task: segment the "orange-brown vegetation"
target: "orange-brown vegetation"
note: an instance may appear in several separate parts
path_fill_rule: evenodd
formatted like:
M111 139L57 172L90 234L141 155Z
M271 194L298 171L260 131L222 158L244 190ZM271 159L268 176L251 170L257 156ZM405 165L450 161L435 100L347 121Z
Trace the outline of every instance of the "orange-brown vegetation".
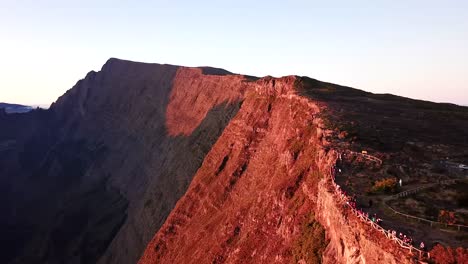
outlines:
M392 193L396 191L397 187L397 179L395 178L384 178L386 179L377 180L374 184L371 189L372 192L376 193L381 192Z
M456 220L455 216L455 212L450 211L446 210L441 210L439 211L438 220L439 222L449 224L455 224Z
M450 247L445 247L439 244L438 243L430 252L431 256L431 260L436 264L463 264L468 263L468 250L465 248L457 247L459 248L454 249Z

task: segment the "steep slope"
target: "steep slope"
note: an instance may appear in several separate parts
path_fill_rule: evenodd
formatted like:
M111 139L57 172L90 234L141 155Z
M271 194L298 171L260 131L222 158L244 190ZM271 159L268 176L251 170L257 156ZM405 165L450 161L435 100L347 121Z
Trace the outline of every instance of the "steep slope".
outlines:
M367 233L366 227L356 219L350 220L343 218L341 206L337 205L327 187L327 177L336 155L329 148L325 136L332 133L325 128L319 115L326 106L297 95L297 87L301 79L297 77L286 77L279 79L267 78L257 81L245 98L241 108L208 154L186 193L148 246L139 263L294 263L299 262L318 263L324 260L328 263L356 263L360 261L372 263L409 263L410 261L404 252L393 246L394 254L385 252ZM344 223L354 225L354 228L342 229Z
M349 180L359 182L376 174L378 178L395 177L395 166L414 168L410 170L413 183L426 181L420 175L427 172L427 165L446 153L429 153L422 158L407 149L405 141L412 140L429 145L436 143L454 151L450 154L457 159L465 154L462 147L467 145L468 109L453 105L425 102L389 95L376 95L347 87L343 87L306 78L292 76L278 79L268 77L255 82L247 92L241 108L209 153L194 178L186 194L179 201L164 224L148 245L139 263L378 263L412 263L425 256L400 246L350 210L349 206L341 202L331 182L331 170L341 153L350 153L354 150L367 149L384 160L382 167L356 160L349 164L340 163L340 173L336 180L343 181L343 176L348 178L343 187L358 199L358 208L367 206L369 186L348 185ZM383 227L387 229L400 228L431 245L437 230L395 219L379 205L366 212L378 212L384 219ZM458 124L455 131L449 126L436 130L438 119L449 113L454 114L447 122ZM466 240L457 242L460 236L456 233L446 233L447 241L467 247ZM451 138L440 137L441 130ZM458 177L447 173L445 177ZM378 201L379 197L369 196Z
M2 189L2 235L5 239L1 246L12 249L1 254L1 263L12 261L19 263L94 263L100 259L100 263L135 263L145 246L163 222L177 201L184 193L192 177L228 122L238 110L246 78L213 68L188 68L166 65L137 63L112 59L105 64L100 72L91 72L64 95L46 111L40 110L22 115L1 115L0 122L2 127L1 144L7 146L0 154Z
M279 80L269 79L257 81L253 90L248 93L239 112L226 129L206 158L202 166L198 171L186 195L178 203L176 208L150 244L139 263L220 263L224 262L265 263L275 260L282 262L291 256L290 246L293 239L300 232L299 227L305 222L313 220L312 203L304 198L300 188L302 182L320 180L316 164L315 131L312 127L313 118L317 111L317 107L308 105L298 100L288 99L288 92L293 87L294 77L288 77ZM290 151L291 145L296 147L295 152Z

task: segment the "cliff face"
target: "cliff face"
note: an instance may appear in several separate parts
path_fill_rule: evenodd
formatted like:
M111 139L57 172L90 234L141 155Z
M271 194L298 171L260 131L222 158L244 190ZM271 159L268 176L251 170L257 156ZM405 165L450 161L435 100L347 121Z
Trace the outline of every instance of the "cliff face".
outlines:
M22 115L7 115L0 118L2 129L0 143L10 147L0 149L3 213L1 229L5 243L1 262L34 263L131 263L137 261L147 243L162 224L176 202L184 193L194 174L228 122L238 111L246 78L215 69L187 68L165 65L139 63L110 59L99 72L91 72L58 100L46 111L35 111Z
M179 68L175 73L166 94L161 98L167 98L167 102L160 104L148 98L148 102L156 108L159 113L142 113L137 110L134 117L129 119L158 128L152 133L144 126L137 130L134 124L123 125L134 129L133 137L137 140L142 138L141 147L146 149L141 157L133 157L132 152L125 151L125 157L121 160L126 163L137 165L137 171L118 170L121 174L115 177L115 184L122 190L134 190L125 195L135 203L128 210L129 218L122 227L99 262L104 263L131 263L136 262L142 251L154 233L163 223L177 201L185 192L195 172L199 167L205 156L219 136L229 121L238 111L243 84L243 78L239 76L230 77L210 76L203 75L200 69ZM218 92L222 85L231 85L236 94L220 93L214 97L209 96L214 92ZM135 103L139 103L142 95L135 95ZM133 147L136 143L130 140L128 148ZM129 105L129 110L137 108ZM110 164L115 169L116 164Z
M327 237L331 240L323 254L323 263L387 263L391 264L408 263L414 263L406 251L401 248L386 237L369 226L361 222L358 217L346 210L341 206L337 205L337 198L330 190L329 183L324 180L320 182L317 195L317 218L327 231Z
M334 160L327 138L330 134L319 115L327 106L297 95L299 77L286 77L281 79L265 78L252 83L237 114L228 125L196 173L186 193L179 201L164 224L147 247L139 263L315 263L322 262L326 263L411 263L406 253L391 245L387 246L393 251L381 248L389 241L376 241L383 238L357 220L346 216L327 186L327 177Z

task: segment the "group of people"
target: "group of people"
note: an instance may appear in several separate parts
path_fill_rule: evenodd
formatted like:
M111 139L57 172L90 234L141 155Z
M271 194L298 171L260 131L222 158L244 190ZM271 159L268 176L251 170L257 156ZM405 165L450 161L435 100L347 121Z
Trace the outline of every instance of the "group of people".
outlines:
M379 225L381 224L382 220L381 218L378 218L376 213L375 212L371 218L370 218L372 222L374 222Z
M392 238L397 238L404 242L406 244L413 246L413 239L409 236L406 235L401 232L398 233L398 237L397 235L397 231L391 229L387 231L391 234ZM421 250L425 250L425 246L424 242L421 242L419 245L419 249Z
M337 168L335 164L331 168L331 173L332 181L335 187L336 194L339 196L340 200L344 202L352 208L354 212L356 212L359 216L363 216L367 219L375 223L380 226L382 222L382 219L378 217L375 213L369 218L369 213L363 211L357 208L356 197L355 195L349 197L346 192L341 189L339 185L335 183L335 176L336 172L341 172L341 169ZM397 238L404 242L404 243L413 246L413 239L410 237L400 232L399 232L397 237L397 231L393 230L387 230L393 238ZM422 241L419 246L419 250L425 250L425 245ZM370 199L369 204L369 208L372 207L372 202ZM400 178L400 187L402 183ZM340 158L341 160L341 153Z
M387 231L391 234L391 236L394 238L398 238L404 242L404 243L409 244L411 245L413 241L411 237L407 236L399 231L398 236L397 235L397 231L395 230L391 230L391 229Z
M369 213L357 208L356 197L354 194L353 196L349 197L347 197L346 204L348 205L356 212L358 216L362 216L366 219L370 220L370 221L379 225L382 223L382 219L376 216L378 215L375 212L373 215L369 215Z

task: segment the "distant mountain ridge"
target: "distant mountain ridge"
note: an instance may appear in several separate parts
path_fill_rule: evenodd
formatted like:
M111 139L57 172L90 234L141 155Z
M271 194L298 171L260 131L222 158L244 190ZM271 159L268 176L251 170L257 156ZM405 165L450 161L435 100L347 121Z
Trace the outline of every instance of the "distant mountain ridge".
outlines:
M8 113L23 113L31 111L33 108L34 107L24 105L16 104L12 104L0 102L0 108L6 109L5 110L5 112Z

